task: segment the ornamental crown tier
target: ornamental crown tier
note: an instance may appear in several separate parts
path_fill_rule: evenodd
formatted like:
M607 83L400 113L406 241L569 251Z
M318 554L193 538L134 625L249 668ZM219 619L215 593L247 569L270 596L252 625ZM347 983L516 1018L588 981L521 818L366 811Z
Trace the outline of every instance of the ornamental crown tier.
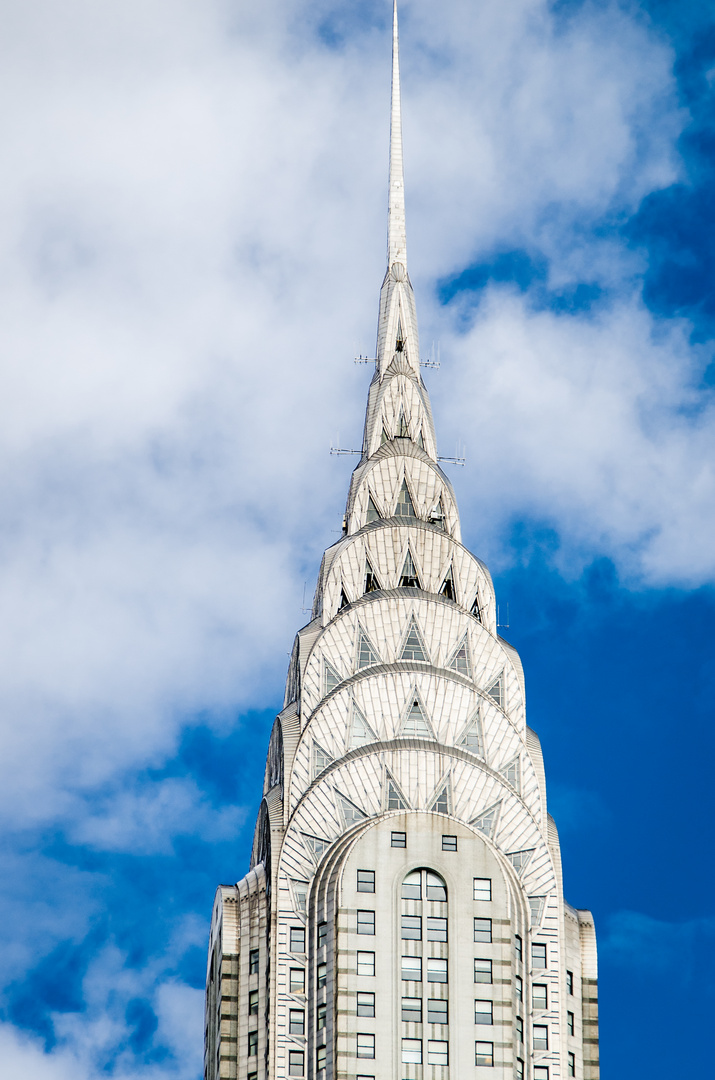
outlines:
M548 811L539 737L526 725L524 676L517 651L498 634L494 587L486 566L462 545L455 491L439 464L429 397L421 375L415 299L407 268L397 13L394 8L387 268L380 295L375 371L369 390L361 457L351 479L341 538L323 556L310 621L295 636L283 706L272 730L249 873L239 883L218 888L213 911L207 968L204 1079L277 1080L294 1076L319 1080L557 1080L568 1075L598 1080L596 941L592 916L564 902L558 834Z

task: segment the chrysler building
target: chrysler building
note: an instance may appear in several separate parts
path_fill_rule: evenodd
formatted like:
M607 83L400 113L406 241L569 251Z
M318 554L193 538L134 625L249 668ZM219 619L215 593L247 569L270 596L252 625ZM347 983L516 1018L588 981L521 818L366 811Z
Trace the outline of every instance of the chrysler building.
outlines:
M295 637L282 709L272 729L250 869L237 884L218 888L211 922L205 1006L205 1080L554 1080L599 1078L596 942L592 915L564 901L558 832L548 813L541 743L526 723L524 674L517 651L498 634L494 588L487 567L462 545L458 510L452 485L440 466L430 403L422 377L415 300L407 267L397 17L394 12L387 266L380 297L374 376L369 389L361 456L350 483L341 539L322 556L310 622Z

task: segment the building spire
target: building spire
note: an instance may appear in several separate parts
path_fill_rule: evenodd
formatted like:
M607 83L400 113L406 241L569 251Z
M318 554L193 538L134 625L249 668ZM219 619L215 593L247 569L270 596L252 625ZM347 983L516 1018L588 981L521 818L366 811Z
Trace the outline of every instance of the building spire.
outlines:
M381 378L390 367L395 374L398 370L419 378L419 348L414 297L406 266L406 236L402 136L397 0L393 0L393 44L391 110L390 160L389 176L387 269L381 292L377 342L378 373Z
M397 262L406 267L406 236L404 186L399 55L397 0L393 0L393 43L392 66L390 158L388 220L388 270Z

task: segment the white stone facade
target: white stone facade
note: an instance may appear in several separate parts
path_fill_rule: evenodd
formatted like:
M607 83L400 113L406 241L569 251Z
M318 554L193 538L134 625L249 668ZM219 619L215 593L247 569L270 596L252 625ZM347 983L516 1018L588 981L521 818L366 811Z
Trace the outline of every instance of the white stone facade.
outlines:
M563 900L558 835L547 810L543 762L538 737L526 726L524 676L516 650L497 635L494 589L487 568L461 545L455 492L439 466L430 405L421 377L414 297L407 273L396 20L395 14L388 268L381 294L376 369L369 394L362 456L351 481L342 539L324 554L310 623L296 635L284 703L271 737L250 873L239 884L218 889L212 921L206 992L205 1080L282 1080L292 1076L315 1080L557 1080L569 1076L598 1080L596 943L592 917Z

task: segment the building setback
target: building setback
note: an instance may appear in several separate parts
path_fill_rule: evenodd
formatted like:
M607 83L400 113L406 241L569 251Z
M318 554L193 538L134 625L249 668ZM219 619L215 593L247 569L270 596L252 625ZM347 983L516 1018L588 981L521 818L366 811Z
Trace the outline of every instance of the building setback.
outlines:
M396 10L394 20L387 271L380 296L376 365L369 391L362 454L351 480L341 540L324 552L310 622L296 634L283 706L272 731L250 871L238 884L218 888L210 932L205 1015L205 1078L345 1080L556 1080L570 1076L598 1080L596 939L591 915L564 902L558 834L548 811L539 737L526 725L524 678L518 654L497 632L495 594L487 567L462 546L455 494L439 463L429 398L421 376L415 301L407 270Z

